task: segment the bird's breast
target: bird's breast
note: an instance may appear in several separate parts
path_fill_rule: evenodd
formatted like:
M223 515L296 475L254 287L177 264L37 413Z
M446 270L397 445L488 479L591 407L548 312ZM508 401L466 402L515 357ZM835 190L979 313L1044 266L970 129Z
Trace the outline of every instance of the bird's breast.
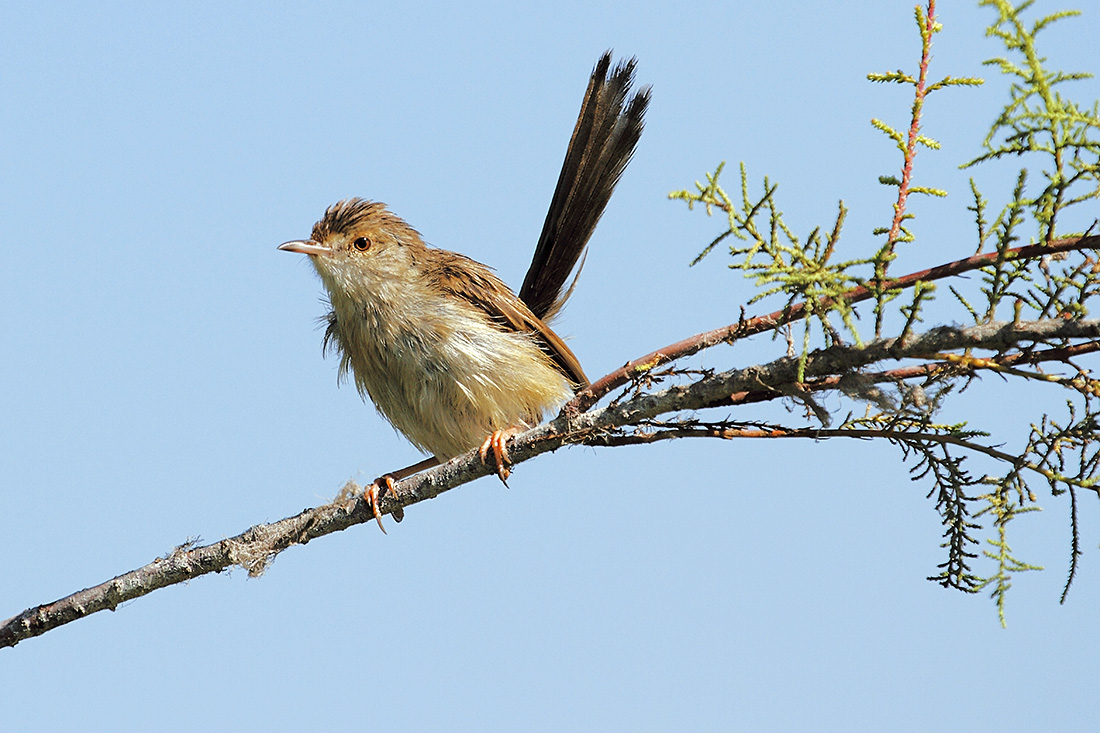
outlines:
M397 288L382 287L362 298L332 297L336 329L336 341L342 354L342 366L352 372L357 389L372 400L380 412L418 448L445 460L477 447L492 430L537 423L547 410L572 396L570 384L540 348L532 334L508 330L493 322L485 312L462 300L415 287Z

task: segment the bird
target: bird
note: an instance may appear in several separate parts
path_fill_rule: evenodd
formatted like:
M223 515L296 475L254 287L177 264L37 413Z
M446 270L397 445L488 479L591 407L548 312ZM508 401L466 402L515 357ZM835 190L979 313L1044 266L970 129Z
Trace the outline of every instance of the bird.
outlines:
M488 463L491 452L498 477L507 480L510 462L506 442L515 433L531 427L589 383L576 355L549 325L573 291L592 234L640 139L652 89L647 85L631 95L637 61L634 57L612 65L612 51L603 54L593 68L533 258L517 296L489 267L463 255L426 244L419 232L380 202L359 198L346 198L327 208L307 239L284 242L277 249L308 255L324 287L329 304L323 348L339 353L341 377L351 374L360 395L371 400L384 418L429 458L376 479L364 494L383 533L380 497L393 490L395 481L478 448L482 461Z

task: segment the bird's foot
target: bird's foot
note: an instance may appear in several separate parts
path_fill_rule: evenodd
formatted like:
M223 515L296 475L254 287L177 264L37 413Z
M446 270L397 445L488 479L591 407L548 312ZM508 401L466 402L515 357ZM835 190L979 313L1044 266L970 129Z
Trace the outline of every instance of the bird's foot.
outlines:
M439 460L435 457L430 457L410 466L395 471L389 472L374 480L364 493L364 498L370 506L374 516L383 532L387 533L382 522L380 508L380 498L387 493L396 496L395 482L413 475L429 468L439 465ZM403 507L397 505L391 512L392 518L399 523L404 517Z
M364 497L370 506L380 529L385 535L387 533L383 524L379 501L381 496L387 492L393 495L395 482L392 474L387 474L374 480L364 492Z
M494 467L499 478L507 487L507 479L510 475L510 469L511 461L507 450L506 443L509 439L523 430L520 426L503 430L494 430L485 440L479 449L479 455L483 464L488 464L490 450L492 454Z

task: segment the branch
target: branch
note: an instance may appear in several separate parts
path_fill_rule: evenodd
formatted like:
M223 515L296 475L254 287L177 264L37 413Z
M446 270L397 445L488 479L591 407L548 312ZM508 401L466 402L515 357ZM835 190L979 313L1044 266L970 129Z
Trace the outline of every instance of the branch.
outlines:
M118 605L161 588L237 565L258 576L282 550L373 519L372 513L358 486L352 485L353 498L304 511L293 517L254 527L234 537L200 547L185 545L145 566L52 603L34 607L0 624L0 647L9 646L98 611L115 609ZM608 432L671 412L699 410L739 392L768 391L787 394L783 387L797 383L799 357L785 357L769 363L705 376L693 384L672 386L654 394L639 394L621 403L579 415L575 409L565 409L556 419L515 437L508 447L515 464L569 444L598 444ZM921 357L959 349L1005 350L1021 343L1100 337L1100 320L1049 319L1044 321L991 323L965 327L941 327L902 339L880 339L862 346L835 346L810 354L805 362L805 375L809 380L845 374L879 361ZM397 482L393 493L387 493L380 504L382 513L391 515L491 472L474 450L445 464ZM607 384L614 375L599 380Z
M649 371L661 365L693 354L721 343L731 343L754 335L772 330L803 317L806 311L806 303L798 303L782 310L748 319L743 318L737 323L690 337L627 363L619 369L603 377L575 396L566 408L578 411L587 410L609 392L628 382L635 376ZM912 273L884 283L884 289L902 289L912 287L918 282L929 282L957 275L994 264L999 258L1012 259L1032 259L1058 253L1100 248L1100 235L1055 240L1049 243L1026 245L1004 251L976 255L932 268ZM866 284L851 289L843 298L851 304L874 297L874 289ZM818 301L822 309L832 303L831 299L823 298Z
M959 375L973 374L980 370L1000 371L1018 364L1036 364L1048 362L1068 362L1072 358L1100 351L1100 341L1090 341L1070 346L1049 348L1039 351L1020 351L999 356L995 361L973 359L948 363L941 360L923 364L897 368L875 373L860 374L860 379L865 385L932 377L949 370ZM756 390L733 394L708 407L718 407L765 402L787 396L773 391ZM827 376L807 382L800 386L806 391L815 392L840 388L843 381L850 375Z
M995 322L964 327L943 326L906 338L904 344L900 338L881 339L870 342L862 347L838 345L810 354L806 361L805 376L810 379L848 373L880 361L927 357L934 354L961 349L1004 350L1025 342L1034 343L1077 338L1096 339L1100 334L1100 320L1078 320L1049 319L1040 321ZM653 395L643 394L622 403L573 418L573 425L593 424L593 428L630 425L666 412L699 410L737 393L771 389L786 394L780 387L796 383L799 357L785 357L769 363L710 375L692 384L672 386Z
M725 426L720 424L710 425L670 424L658 426L652 431L638 431L629 434L601 436L597 441L590 441L586 444L607 447L651 444L659 441L686 438L715 438L724 440L745 439L807 439L818 441L833 438L846 438L862 440L885 439L900 442L920 442L956 446L1003 462L1020 469L1026 469L1048 479L1058 478L1071 486L1089 490L1100 495L1100 486L1063 477L1035 462L1021 460L1020 456L1011 454L961 436L931 431L911 431L891 429L844 428L832 429L811 427L791 428L782 426L750 427Z
M882 254L881 265L883 271L902 233L902 224L906 216L907 199L909 194L918 140L920 136L921 111L928 92L927 83L927 73L931 58L932 35L936 27L934 0L929 0L927 12L922 17L918 10L918 20L921 24L922 52L919 68L919 76L915 83L915 93L907 142L903 150L904 156L901 181L898 187L898 196L894 208L894 214ZM881 278L876 277L876 283L881 282Z

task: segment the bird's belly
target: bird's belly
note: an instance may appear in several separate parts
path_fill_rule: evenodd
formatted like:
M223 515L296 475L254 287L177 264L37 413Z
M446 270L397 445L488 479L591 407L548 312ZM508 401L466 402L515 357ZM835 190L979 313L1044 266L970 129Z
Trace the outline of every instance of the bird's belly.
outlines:
M492 431L537 423L548 409L560 404L572 395L570 384L529 334L502 330L487 320L474 318L456 320L452 314L445 320L420 319L404 328L394 322L381 339L373 328L375 339L340 338L359 389L370 397L380 412L418 448L444 461L479 446ZM348 342L361 345L347 350Z

